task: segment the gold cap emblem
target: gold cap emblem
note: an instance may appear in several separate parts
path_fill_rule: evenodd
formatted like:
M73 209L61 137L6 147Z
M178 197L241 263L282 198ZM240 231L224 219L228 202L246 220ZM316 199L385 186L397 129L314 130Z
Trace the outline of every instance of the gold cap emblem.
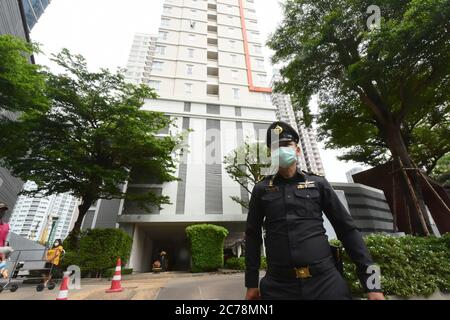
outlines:
M277 135L281 135L282 131L283 133L283 129L282 127L278 125L274 130L274 131Z

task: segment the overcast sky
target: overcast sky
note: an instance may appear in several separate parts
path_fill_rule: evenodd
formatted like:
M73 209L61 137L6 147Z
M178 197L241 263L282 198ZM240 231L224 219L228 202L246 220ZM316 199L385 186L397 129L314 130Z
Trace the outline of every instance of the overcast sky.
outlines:
M53 0L46 11L34 28L31 34L32 41L40 43L45 54L36 57L36 62L54 68L49 59L50 53L57 53L63 48L68 48L74 53L82 54L88 61L90 68L95 69L102 67L114 70L118 67L125 67L134 33L139 32L157 34L160 23L163 0ZM256 7L262 39L266 40L275 29L281 18L280 0L255 0ZM339 182L347 182L345 173L359 164L339 162L336 157L340 152L323 149L323 144L319 142L321 149L321 154L327 177L330 181ZM266 58L267 70L271 75L270 58L271 52L267 48L265 52Z

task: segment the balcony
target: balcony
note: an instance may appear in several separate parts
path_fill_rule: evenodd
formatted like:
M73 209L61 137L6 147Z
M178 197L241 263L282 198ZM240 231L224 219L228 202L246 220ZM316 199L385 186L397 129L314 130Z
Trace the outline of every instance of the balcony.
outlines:
M217 85L212 84L208 84L207 87L207 93L208 97L212 98L216 98L216 100L219 96L219 86Z
M218 53L216 52L208 51L207 54L207 59L210 60L218 61Z
M217 4L213 3L209 3L208 6L208 10L212 10L217 11Z
M218 77L219 75L219 68L209 67L207 69L207 75L210 76Z

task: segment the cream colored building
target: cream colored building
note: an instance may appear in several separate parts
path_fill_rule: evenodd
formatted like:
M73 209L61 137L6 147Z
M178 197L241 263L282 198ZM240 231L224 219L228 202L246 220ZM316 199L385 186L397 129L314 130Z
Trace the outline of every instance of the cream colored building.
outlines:
M150 214L125 201L119 220L120 227L129 232L133 237L133 249L129 265L136 271L149 271L153 260L162 249L168 252L170 269L185 269L189 267L189 250L184 228L194 223L212 223L224 226L233 233L244 232L247 215L241 206L231 200L231 196L249 197L241 187L228 176L222 163L224 157L246 140L253 141L259 139L264 140L267 127L276 119L275 110L271 102L271 89L267 87L267 75L265 71L261 40L259 35L254 0L167 0L164 4L163 14L154 56L149 85L158 91L159 99L145 101L144 110L163 112L172 118L179 128L170 128L172 135L187 129L193 130L189 137L189 152L179 166L176 174L181 181L159 185L153 185L143 178L140 184L128 185L128 189L150 190L170 197L172 204Z

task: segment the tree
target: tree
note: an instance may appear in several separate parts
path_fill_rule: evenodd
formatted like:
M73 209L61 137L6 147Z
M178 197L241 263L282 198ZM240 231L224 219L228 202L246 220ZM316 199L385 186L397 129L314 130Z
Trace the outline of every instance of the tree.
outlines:
M251 144L246 142L243 145L235 149L228 155L224 157L225 170L233 180L237 182L250 196L251 192L251 188L265 177L264 170L270 167L270 162L266 161L264 155L268 155L268 149L266 145L262 143L255 143ZM249 202L239 197L232 196L231 199L245 208L249 208Z
M172 157L178 142L178 138L169 136L161 137L157 135L160 130L169 126L171 122L164 114L140 110L146 98L156 98L155 92L145 85L138 86L126 83L121 72L113 74L108 70L102 69L98 72L89 72L84 57L77 55L72 55L66 48L52 59L66 72L58 75L47 73L46 94L52 106L46 111L32 110L25 111L16 122L10 122L0 140L4 148L0 149L0 157L13 174L24 180L36 181L37 189L25 193L32 195L39 194L48 195L69 192L81 200L78 218L72 231L73 236L78 234L84 217L90 207L99 199L127 199L138 202L141 207L151 211L153 206L169 203L170 198L149 192L135 194L123 192L121 185L128 180L132 183L130 172L136 170L152 176L157 184L174 180L175 163Z
M378 28L367 28L368 17L367 10L373 3L367 0L287 0L284 7L284 19L270 40L269 45L275 52L273 63L284 63L285 67L280 71L285 80L276 86L276 90L292 95L294 104L310 117L308 102L313 94L319 94L320 113L341 112L347 116L342 119L339 130L350 132L349 141L359 134L358 146L364 138L371 143L371 148L362 149L362 153L373 153L382 160L385 156L382 147L388 149L399 170L403 188L412 214L414 229L422 235L429 235L431 230L419 184L421 177L407 147L404 128L415 119L423 119L438 110L440 114L448 113L450 97L450 3L446 0L406 0L402 1L382 0L377 3L381 8L381 22ZM379 152L376 147L381 142ZM337 125L330 125L334 130Z
M437 181L443 184L445 187L450 188L450 152L443 157L439 160L435 168L432 173L432 177Z
M36 45L27 43L21 39L8 35L0 35L0 112L0 129L3 122L11 120L11 113L15 113L27 110L30 108L42 110L48 108L48 101L45 95L45 76L41 67L30 63L30 56L34 53L40 52Z

